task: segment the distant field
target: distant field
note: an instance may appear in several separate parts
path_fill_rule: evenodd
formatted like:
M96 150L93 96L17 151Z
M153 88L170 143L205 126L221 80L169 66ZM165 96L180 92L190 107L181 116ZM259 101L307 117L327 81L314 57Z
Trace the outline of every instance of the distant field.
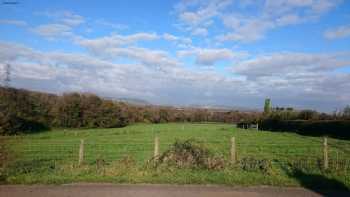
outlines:
M350 141L328 138L330 163L330 169L326 171L321 170L323 155L323 138L303 136L291 133L284 133L238 129L229 124L194 124L168 123L166 124L135 124L124 128L106 129L71 129L67 130L61 129L36 134L12 137L7 137L6 142L12 153L12 161L5 171L4 182L11 183L60 183L86 181L93 181L133 183L167 183L192 184L259 185L303 185L305 181L315 181L313 176L319 175L326 178L319 184L327 184L328 179L333 179L349 187L350 183ZM201 141L213 152L229 161L230 149L230 138L235 136L238 160L249 157L260 159L267 159L273 163L273 174L267 175L259 171L245 171L238 167L232 167L221 170L177 169L150 169L144 166L153 155L155 135L160 138L160 152L167 150L177 139L184 140L193 138ZM290 174L289 163L299 161L309 174L301 174L302 178ZM84 161L84 166L77 166L80 140L85 140ZM137 163L122 163L117 161L127 156L132 157ZM96 167L99 160L103 162L103 168Z

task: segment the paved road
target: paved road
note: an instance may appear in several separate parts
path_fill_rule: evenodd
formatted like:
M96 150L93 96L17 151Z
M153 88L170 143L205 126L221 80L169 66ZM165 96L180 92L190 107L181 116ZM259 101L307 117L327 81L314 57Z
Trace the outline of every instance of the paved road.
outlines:
M4 185L0 186L0 197L44 197L48 196L53 197L109 197L113 196L128 197L159 197L163 196L176 197L182 197L186 196L191 197L208 197L215 196L213 197L240 196L248 197L263 196L289 196L293 197L306 196L321 196L325 195L330 196L350 196L350 193L337 193L329 194L311 191L303 188L289 188L267 187L250 187L246 188L240 187L205 186L195 186L153 185L126 185L104 184L71 184L67 185L36 185L32 186L16 185Z

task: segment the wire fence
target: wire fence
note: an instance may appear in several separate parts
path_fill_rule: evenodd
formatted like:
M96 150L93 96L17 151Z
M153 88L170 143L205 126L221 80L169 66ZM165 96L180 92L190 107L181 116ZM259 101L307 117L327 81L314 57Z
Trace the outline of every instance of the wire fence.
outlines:
M107 164L117 161L127 156L133 157L140 166L156 155L154 154L160 154L170 148L174 141L167 140L167 141L160 139L158 143L151 139L145 140L110 141L78 140L52 140L48 141L43 139L42 140L16 141L15 140L7 142L8 148L11 152L12 156L16 162L44 162L52 161L64 163L73 163L77 164L81 162L87 165L95 165L98 160L102 160ZM275 165L292 165L304 168L323 168L340 170L350 170L350 155L348 149L340 144L334 144L321 142L312 144L298 143L289 144L276 142L272 143L256 144L237 141L233 144L228 138L226 141L203 141L203 144L212 152L224 158L228 162L232 160L232 154L237 163L245 158L264 159L271 161ZM154 150L157 145L160 150Z

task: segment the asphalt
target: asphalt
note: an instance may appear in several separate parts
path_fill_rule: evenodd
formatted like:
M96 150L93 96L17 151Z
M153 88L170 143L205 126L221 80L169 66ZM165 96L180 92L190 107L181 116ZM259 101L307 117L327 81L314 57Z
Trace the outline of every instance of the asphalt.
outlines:
M213 186L191 185L130 185L108 184L101 184L82 183L78 184L58 185L0 185L0 197L48 197L46 196L54 197L110 197L114 196L123 197L161 197L165 196L170 197L182 197L186 196L191 197L225 197L240 196L245 197L266 196L270 197L277 196L289 196L293 197L314 196L350 196L350 193L335 191L314 191L303 188L285 187L235 187Z

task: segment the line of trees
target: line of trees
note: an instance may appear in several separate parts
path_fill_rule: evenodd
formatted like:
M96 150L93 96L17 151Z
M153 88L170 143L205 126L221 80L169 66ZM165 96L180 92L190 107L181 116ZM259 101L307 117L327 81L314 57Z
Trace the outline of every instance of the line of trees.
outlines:
M30 133L57 127L62 128L101 128L122 127L132 123L136 123L140 122L149 123L184 122L238 122L242 120L258 119L261 113L255 112L223 111L208 110L206 109L182 108L153 106L140 106L104 99L92 94L68 93L61 95L50 94L19 89L0 87L0 135L8 135L20 133Z
M53 127L66 127L70 128L89 127L102 127L106 128L111 127L121 127L128 124L127 112L125 111L122 103L118 103L107 100L104 100L94 95L86 94L71 93L60 96L52 94L33 92L34 91L21 90L10 88L0 88L0 133L4 135L14 134L24 132L33 132L42 130L46 130Z
M326 120L350 120L350 106L346 106L343 110L335 112L331 114L323 113L318 112L314 110L299 110L297 111L292 108L290 108L276 107L271 110L271 112L263 114L262 118L264 119L285 120L305 120L314 121L321 120L319 121Z
M265 104L265 108L264 113L259 120L259 127L261 130L265 130L283 132L293 132L298 133L303 135L316 136L323 136L325 135L338 138L345 139L350 139L350 106L346 106L343 110L334 112L333 114L320 113L316 111L312 110L304 110L296 111L291 108L277 107L271 108L270 103L269 99L269 110L266 110L266 101Z
M0 135L6 135L35 132L52 128L100 128L123 127L129 124L136 123L198 122L223 122L227 123L252 122L259 122L259 128L266 130L277 131L301 132L304 134L316 134L326 134L349 137L350 139L350 106L346 107L343 111L331 114L321 113L311 110L305 110L297 111L291 108L287 108L279 107L271 108L271 100L265 102L264 113L254 112L224 111L193 108L180 108L160 106L140 106L104 99L92 94L68 93L61 95L50 94L19 89L0 87Z

